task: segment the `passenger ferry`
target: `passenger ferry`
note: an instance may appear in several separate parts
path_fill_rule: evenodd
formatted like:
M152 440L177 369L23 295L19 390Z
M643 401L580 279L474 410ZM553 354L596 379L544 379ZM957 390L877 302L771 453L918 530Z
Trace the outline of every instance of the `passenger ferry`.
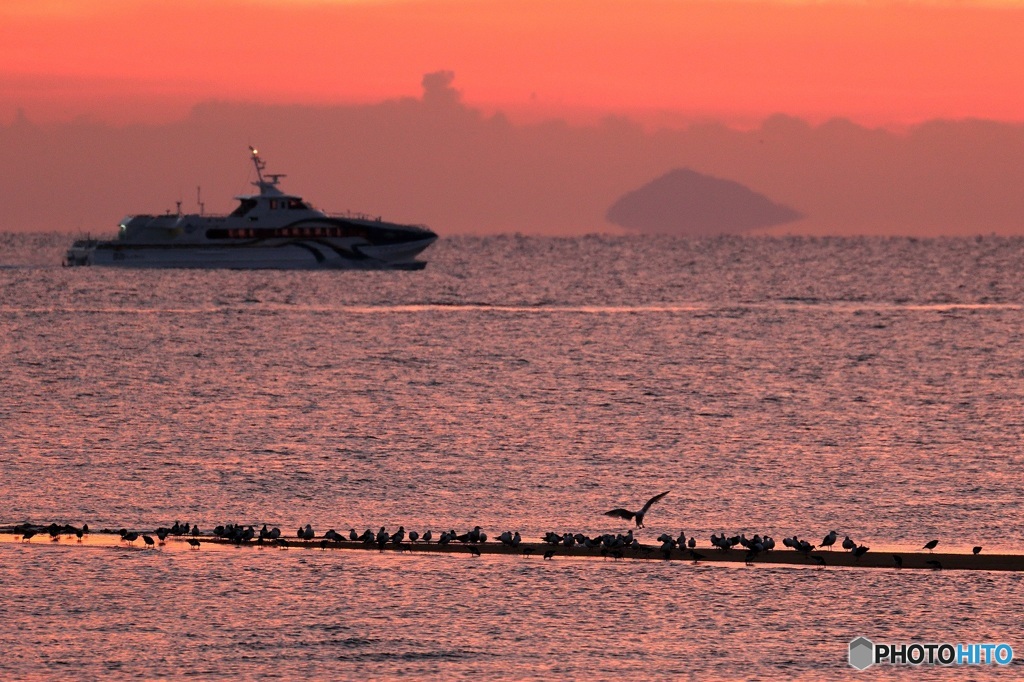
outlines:
M362 215L329 215L311 206L299 196L285 193L279 189L280 174L264 174L265 164L254 147L249 147L256 172L258 193L234 197L240 204L229 215L182 214L179 206L176 214L127 216L121 221L117 238L112 240L83 239L75 241L66 254L65 266L118 266L144 268L312 269L422 269L427 264L415 258L438 238L427 226L397 224Z

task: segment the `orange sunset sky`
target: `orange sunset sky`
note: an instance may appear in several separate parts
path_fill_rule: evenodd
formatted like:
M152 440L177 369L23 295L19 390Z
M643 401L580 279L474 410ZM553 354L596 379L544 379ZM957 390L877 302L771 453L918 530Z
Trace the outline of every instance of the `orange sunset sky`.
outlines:
M717 118L729 122L758 121L777 111L818 122L839 115L867 125L899 125L937 118L1024 119L1024 2L725 0L6 0L0 4L0 122L11 122L20 108L32 121L64 120L83 115L110 122L165 121L183 117L192 105L207 100L310 104L363 103L419 94L421 74L440 69L452 70L468 105L521 117L584 117L613 112L654 120L663 117Z

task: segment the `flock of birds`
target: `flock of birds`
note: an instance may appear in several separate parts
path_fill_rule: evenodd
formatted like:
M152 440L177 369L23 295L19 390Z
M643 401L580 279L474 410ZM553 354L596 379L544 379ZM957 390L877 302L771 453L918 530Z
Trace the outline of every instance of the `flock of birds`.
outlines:
M650 554L654 549L640 543L632 529L625 533L591 536L581 533L547 532L542 541L547 548L543 559L551 559L559 548L570 549L577 547L598 551L606 558L622 558L626 549L638 554ZM407 531L402 525L392 534L383 526L376 533L369 528L360 534L352 527L345 536L332 528L319 536L322 549L345 542L376 546L381 552L390 547L406 551L419 542L430 544L434 539L433 531ZM241 544L267 545L286 549L291 545L278 527L270 528L265 524L257 531L253 525L228 524L215 527L210 534L217 539ZM169 536L185 537L191 549L198 550L205 535L196 524L175 522L171 527L158 527L152 534L124 529L118 531L122 542L131 547L140 538L147 549L162 546ZM758 555L775 550L775 540L769 535L754 534L750 539L744 534L729 536L713 533L710 537L711 548L729 552L738 545L746 550L745 561L750 565ZM25 543L41 533L47 534L52 541L59 541L62 535L75 536L80 543L89 533L88 523L80 527L52 523L44 527L23 524L14 528ZM802 553L822 568L828 566L824 555L810 553L816 549L832 551L839 538L838 532L831 529L817 546L795 535L783 539L783 546ZM699 552L696 538L681 532L676 538L665 532L657 538L660 551L667 560L675 549L685 553L696 562L707 557ZM454 543L466 544L470 553L479 557L480 552L476 545L487 542L488 537L479 525L464 533L457 533L454 529L440 532L436 542L440 547ZM633 521L637 529L644 528L644 520L651 507L672 491L666 491L651 498L636 512L619 507L604 513L608 516ZM519 531L504 531L496 538L504 547L519 548L523 541ZM858 559L870 550L846 536L839 545ZM294 537L306 544L319 537L309 523L297 529ZM940 542L934 538L921 547L931 552ZM901 569L903 562L901 555L893 554L894 567ZM525 555L533 554L535 548L529 543L520 550ZM925 562L932 568L941 569L940 561ZM975 546L972 551L977 556L983 547Z

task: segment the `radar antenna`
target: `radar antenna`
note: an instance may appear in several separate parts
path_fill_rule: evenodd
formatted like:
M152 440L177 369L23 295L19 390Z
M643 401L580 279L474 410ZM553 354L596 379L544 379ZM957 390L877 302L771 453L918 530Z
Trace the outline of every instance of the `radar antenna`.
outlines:
M249 148L251 152L253 161L257 174L258 179L255 185L260 188L261 192L269 188L275 188L279 183L279 179L287 176L284 174L267 174L265 181L263 171L265 168L265 162L260 158L258 150L250 145Z

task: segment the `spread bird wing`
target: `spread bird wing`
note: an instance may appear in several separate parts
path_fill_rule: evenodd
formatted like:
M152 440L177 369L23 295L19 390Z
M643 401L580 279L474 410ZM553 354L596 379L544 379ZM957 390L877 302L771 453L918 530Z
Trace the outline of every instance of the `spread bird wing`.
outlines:
M605 511L604 515L621 518L627 520L631 520L635 516L634 512L621 508L617 508L606 512Z
M644 506L641 513L646 513L652 505L660 500L667 495L671 491L666 491L651 498Z

